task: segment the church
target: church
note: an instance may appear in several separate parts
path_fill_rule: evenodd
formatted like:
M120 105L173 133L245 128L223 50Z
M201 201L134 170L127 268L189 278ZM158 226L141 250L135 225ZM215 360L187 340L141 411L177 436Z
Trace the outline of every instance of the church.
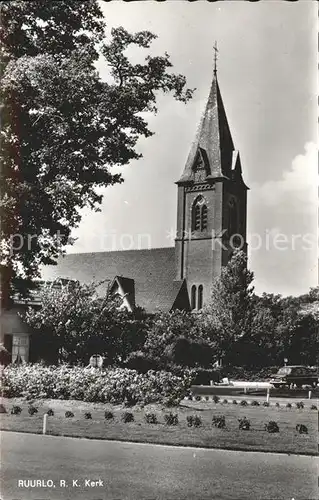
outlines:
M76 280L84 283L103 282L98 291L103 294L108 288L113 292L123 297L123 306L132 312L136 306L144 308L147 313L152 314L161 311L183 310L188 311L199 311L209 301L212 283L229 260L235 246L247 251L246 235L247 189L242 176L242 170L239 152L235 150L218 82L215 63L213 78L205 109L183 171L176 183L177 189L177 224L175 247L71 254L60 257L56 266L46 266L42 271L42 281L51 282L57 279ZM29 361L30 332L16 312L26 307L25 301L17 301L14 308L2 314L2 338L14 361L18 354L25 361ZM39 303L35 296L33 304Z
M246 231L247 187L243 180L241 163L239 153L235 150L220 91L215 67L210 91L205 110L181 176L177 181L177 226L175 247L88 253L70 254L60 258L57 265L48 267L42 273L43 280L50 281L59 278L84 282L105 281L104 287L111 287L111 291L122 295L125 306L132 311L136 305L143 308L149 313L178 309L187 310L200 310L209 299L212 281L220 274L221 268L227 264L235 244L246 250Z

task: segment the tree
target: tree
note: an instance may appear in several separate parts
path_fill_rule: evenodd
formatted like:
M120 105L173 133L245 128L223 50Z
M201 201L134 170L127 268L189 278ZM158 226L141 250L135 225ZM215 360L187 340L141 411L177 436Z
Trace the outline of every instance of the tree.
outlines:
M217 333L216 341L218 344L219 355L225 359L225 362L230 361L231 353L235 351L233 346L249 334L252 314L253 280L253 274L247 267L247 255L242 251L235 251L231 259L226 266L222 268L220 276L213 281L211 299L208 305L204 308L203 317L207 330L211 330Z
M105 25L97 0L78 2L77 0L53 1L38 0L29 2L9 1L2 3L1 35L2 43L2 59L0 91L2 103L1 115L2 127L0 159L2 166L0 181L2 214L1 239L2 298L7 298L13 288L22 293L30 287L42 264L53 264L70 239L71 232L80 222L80 209L86 206L97 211L102 199L98 188L122 182L123 178L111 169L116 165L123 165L141 156L135 147L140 136L152 136L145 118L145 112L156 112L157 92L172 93L177 100L187 102L193 92L186 88L185 76L170 73L171 64L168 54L152 57L147 55L143 64L131 64L125 50L132 46L147 50L156 36L148 31L131 34L122 28L112 29L110 40L103 40ZM108 81L102 81L95 65L99 54L109 69Z
M62 283L58 281L45 287L41 294L41 308L29 308L25 316L25 321L34 329L33 346L37 351L37 356L52 362L88 363L89 357L93 354L100 354L104 356L109 364L123 364L130 353L140 347L144 341L147 322L143 310L137 309L133 314L122 307L122 299L108 294L99 297L98 292L99 283L95 283L84 285L77 282Z

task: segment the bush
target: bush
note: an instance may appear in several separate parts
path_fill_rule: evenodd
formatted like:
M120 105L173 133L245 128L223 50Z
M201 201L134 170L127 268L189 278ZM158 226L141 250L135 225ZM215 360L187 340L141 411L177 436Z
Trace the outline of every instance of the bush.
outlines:
M213 427L220 428L224 428L226 427L225 416L221 415L219 416L214 416L212 419L212 423Z
M92 419L92 415L91 412L85 412L84 414L84 418L87 419Z
M191 375L192 385L210 385L210 381L213 381L213 383L217 383L220 382L221 378L220 371L211 369L194 369L192 370L191 371Z
M151 424L157 424L158 422L158 421L157 417L155 413L146 413L144 417L146 422L146 423Z
M232 403L233 405L237 405L238 404L237 400L233 400Z
M260 406L260 402L256 400L254 400L251 402L251 406Z
M217 404L220 400L219 396L215 395L214 394L213 399L214 403Z
M267 432L270 433L275 433L279 432L279 427L276 421L268 421L270 422L266 423L264 427Z
M308 429L306 425L302 424L297 424L296 427L296 431L300 434L308 434Z
M46 412L48 416L54 416L54 411L52 409L48 409L48 411Z
M13 405L12 409L11 407L11 412L9 412L13 415L20 415L21 411L22 413L22 409L21 407L17 405Z
M112 411L107 411L109 410L105 411L104 416L106 420L111 420L115 417L114 416Z
M134 421L134 417L133 413L129 412L124 412L121 417L121 418L124 423L129 423Z
M148 371L145 375L126 368L112 368L101 371L81 367L53 366L43 366L39 364L33 365L8 366L3 371L3 377L4 397L48 398L57 399L72 399L90 402L95 402L119 404L125 402L129 404L141 403L145 404L156 403L165 403L168 399L177 404L189 393L190 379L187 374L181 377L176 376L169 372L157 371Z
M200 395L196 395L195 397L195 401L201 401L201 396Z
M178 425L178 415L171 412L169 413L164 415L164 418L166 425L174 426Z
M310 408L312 410L317 410L317 406L313 404L312 404Z
M300 402L297 402L296 405L297 409L304 409L304 404L301 400Z
M263 404L264 407L269 407L270 405L271 404L267 401L263 402Z
M222 402L222 404L228 404L228 400L226 399L225 398Z
M205 396L205 400L208 401L209 401L209 396Z
M241 406L247 406L248 404L247 400L242 400L240 403Z
M68 410L68 411L65 412L65 418L72 418L74 417L74 413L73 412Z
M38 413L38 409L34 406L29 406L28 411L29 415L31 416L37 413Z
M200 417L196 415L188 415L186 419L187 421L187 425L190 427L196 427L196 428L201 426L202 425L202 421Z
M6 413L7 413L7 412L4 405L2 404L0 404L0 414L3 413L1 414Z
M280 406L279 402L276 402L275 405L278 409Z
M250 419L249 421L246 417L242 417L244 418L238 419L239 425L239 429L242 430L250 430Z
M286 408L291 409L292 408L292 404L288 402L286 405Z

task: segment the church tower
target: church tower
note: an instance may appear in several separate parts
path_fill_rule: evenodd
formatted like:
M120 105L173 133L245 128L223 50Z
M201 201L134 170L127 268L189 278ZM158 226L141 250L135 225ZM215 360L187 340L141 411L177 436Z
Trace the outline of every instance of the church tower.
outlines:
M181 177L178 181L177 230L175 243L176 279L186 281L192 309L200 309L209 300L213 279L220 274L222 266L226 265L235 246L247 251L246 238L247 187L243 181L241 163L239 153L235 151L218 83L215 56L215 65L213 79L206 107Z

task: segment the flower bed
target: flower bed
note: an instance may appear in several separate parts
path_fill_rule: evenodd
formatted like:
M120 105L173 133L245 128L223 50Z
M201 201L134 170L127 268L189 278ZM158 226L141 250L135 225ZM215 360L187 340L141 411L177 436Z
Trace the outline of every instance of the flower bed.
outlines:
M80 400L90 402L113 403L125 403L129 405L160 402L166 404L178 404L187 394L190 384L187 378L178 377L168 372L160 372L150 371L145 374L140 374L134 370L118 368L106 370L102 372L94 369L88 369L79 367L55 366L45 367L37 364L17 367L8 366L3 370L2 384L4 397L24 397L28 399L39 398L64 399Z

